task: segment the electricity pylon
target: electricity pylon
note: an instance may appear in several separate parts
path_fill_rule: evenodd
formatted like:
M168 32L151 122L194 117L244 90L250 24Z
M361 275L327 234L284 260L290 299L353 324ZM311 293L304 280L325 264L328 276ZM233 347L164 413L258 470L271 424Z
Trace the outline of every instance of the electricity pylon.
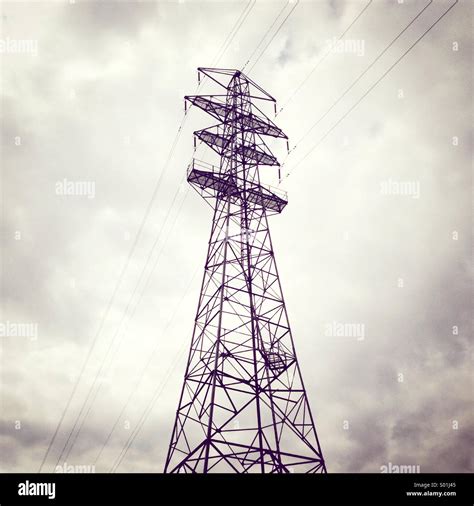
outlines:
M246 473L327 472L297 359L278 273L267 219L269 215L280 213L287 203L286 194L260 184L259 166L280 166L262 137L288 138L255 104L256 100L276 103L275 99L240 71L227 69L198 68L198 76L203 74L226 90L225 94L186 96L184 101L202 109L219 121L217 125L194 132L195 137L205 143L220 156L219 167L194 160L188 169L187 180L212 206L214 211L203 280L184 380L165 466L165 472L227 472Z

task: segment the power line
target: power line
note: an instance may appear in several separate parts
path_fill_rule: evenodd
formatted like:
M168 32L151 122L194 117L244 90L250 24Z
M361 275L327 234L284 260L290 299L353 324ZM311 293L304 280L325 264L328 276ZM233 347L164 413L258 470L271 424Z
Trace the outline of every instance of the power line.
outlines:
M213 66L217 63L218 59L219 56L223 49L226 45L232 34L236 28L244 14L253 0L249 0L245 5L239 16L235 22L233 26L217 52L214 58L212 65Z
M425 36L458 2L460 0L456 0L442 15L438 17L434 23L401 55L384 73L359 99L319 140L297 163L289 173L284 177L286 178L324 141L324 140L363 100L388 74Z
M263 42L274 26L279 18L286 8L287 8L288 4L286 1L283 7L278 13L276 17L273 22L267 30L262 38L250 56L245 64L242 68L243 72L253 57L260 47Z
M184 174L181 181L178 186L160 230L151 248L145 264L126 307L124 314L120 322L116 332L103 359L100 367L90 388L86 399L83 404L72 429L57 463L58 464L85 408L96 383L99 378L108 355L110 352L121 327L126 318L134 297L142 280L155 249L158 244L173 207L186 176ZM180 204L172 224L163 243L163 245L159 253L156 257L155 261L142 288L141 292L137 301L128 317L129 322L132 319L150 281L152 275L155 270L159 260L164 252L165 246L181 212L185 200L190 190L187 190L185 195ZM88 408L85 414L66 454L65 459L67 459L79 435L96 399L101 387L100 382L92 398ZM125 333L120 340L109 363L109 369L118 352L125 335ZM202 142L195 147L194 153L198 149Z
M217 52L210 67L215 67L219 61L225 53L230 44L237 34L248 15L255 5L256 0L249 0L240 14L229 33L225 39L221 47ZM208 77L204 75L198 84L196 89L195 94L197 93L199 89Z
M330 45L330 47L326 53L320 58L312 69L303 80L300 84L285 101L282 106L277 113L277 115L281 113L286 106L303 86L304 86L319 66L326 58L332 51L333 47L342 39L373 2L373 0L369 0L369 1L334 43Z
M166 224L168 220L177 197L179 193L179 186L169 207L168 212L163 222L159 232L151 248L145 264L133 291L129 299L122 318L105 354L91 386L90 387L86 398L82 405L81 409L71 430L61 453L56 464L58 465L77 425L86 407L104 367L106 361L118 336L120 329L127 317L133 301L153 254L158 244ZM94 402L100 389L100 382L79 427L64 458L67 459L75 443L92 408ZM146 281L136 306L128 317L129 322L132 319L145 290L152 273L156 267L157 263L163 252L164 246L162 247L149 276L148 281ZM179 208L171 229L173 228L181 209L187 194L186 194ZM123 335L116 350L117 352L124 337ZM115 353L110 362L111 365L115 357Z
M105 311L102 316L98 329L95 334L88 351L78 376L53 434L38 470L38 472L41 472L50 452L74 396L97 343L108 315L115 300L119 288L121 284L142 232L145 224L149 216L159 190L163 178L175 149L183 128L186 118L186 114L184 114L177 131L163 168L153 190L151 197L125 262L120 273L113 292Z
M279 26L278 28L260 54L257 59L249 70L249 74L255 66L259 61L270 45L283 26L294 11L299 4L299 0L297 0L295 4Z
M186 176L184 174L180 183L168 208L167 214L163 221L159 232L149 252L147 259L132 293L129 299L123 315L116 332L113 337L105 354L84 402L67 439L57 463L59 463L69 442L83 412L88 402L94 388L99 378L108 356L119 333L120 329L125 321L135 295L138 289L155 250L158 244L179 193ZM165 245L172 230L181 212L184 202L189 191L187 190L185 195L179 207L173 223L168 231L166 238L153 266L150 271L147 279L144 284L140 295L136 304L128 318L129 322L132 319L141 300L152 275L164 250ZM100 384L96 390L93 397L71 444L65 458L67 459L90 412L101 386ZM124 338L123 334L109 364L110 367ZM194 150L193 155L202 143L202 140Z
M142 428L145 422L172 375L181 358L185 355L187 340L183 340L182 346L176 355L173 363L169 368L162 382L157 386L149 403L143 412L135 428L132 432L117 458L109 471L109 473L115 472L120 465L134 441L136 437Z
M161 344L159 341L150 355L145 367L142 368L141 374L131 390L127 399L110 430L94 462L95 465L100 458L111 437L124 413L125 413L131 401L143 379L147 370L148 370ZM163 330L160 334L164 335L174 320L182 303L187 295L194 279L198 269L196 269L190 280L184 293L176 306L172 316Z
M331 111L361 79L375 64L393 45L421 15L433 2L433 0L429 0L427 4L405 27L377 56L359 75L331 105L326 111L307 131L296 143L290 151L290 154L311 132Z
M238 32L248 16L256 4L256 0L250 0L245 7L225 41L221 49L217 54L212 65L212 67L216 66L227 50L235 36Z
M139 383L141 382L145 372L151 364L152 358L160 345L157 344L145 367L142 369L142 373L135 387L131 392L128 399L120 412L107 436L105 441L95 460L95 464L98 461L110 438L122 416L129 404L131 399L138 388ZM164 250L167 239L164 243L159 255L157 257L146 282L143 288L139 299L134 310L137 308L149 282L152 274L156 267L161 254ZM176 308L174 313L163 332L165 332L172 322L179 307L187 294L195 275L198 269L194 273L186 290ZM168 234L169 235L175 224L179 215L186 196L185 196L179 208L173 224ZM197 150L202 143L202 140L195 149L194 152ZM182 181L184 181L185 177L184 175ZM193 159L194 155L190 158ZM132 319L134 313L131 316ZM177 192L179 192L178 188Z
M113 296L109 302L109 305L101 323L101 330L114 300L124 274L142 231L146 221L151 211L164 175L168 166L175 148L179 139L183 125L185 121L186 115L184 115L182 119L164 167L156 184L150 201L132 246L127 262L122 270L121 277L115 288ZM82 405L78 415L76 417L73 427L69 433L65 443L57 461L57 465L58 465L64 453L78 422L90 397L91 391L95 384L102 370L105 360L109 353L117 334L116 334L111 341L103 360L85 400ZM88 362L85 362L82 372L83 372ZM91 353L88 353L87 360L90 358ZM81 374L78 378L77 385L81 378ZM164 226L164 221L162 225L162 230ZM96 336L98 339L99 333Z
M142 368L142 372L138 381L130 393L128 398L125 404L122 408L104 442L100 451L96 458L94 463L97 463L112 434L115 430L123 414L126 410L133 396L137 390L139 385L143 378L146 371L151 364L154 355L159 347L158 343L144 368ZM178 309L186 296L197 271L197 269L191 279L189 284L176 308L174 313L164 330L163 333L168 329L175 317ZM155 263L149 274L148 279L142 290L140 298L135 306L135 310L136 310L150 280L152 273L155 269L162 252L163 252L166 242L166 240L159 255L156 259ZM185 199L182 201L174 222L170 230L173 228L181 209ZM203 143L201 142L198 147ZM132 313L131 317L133 317Z

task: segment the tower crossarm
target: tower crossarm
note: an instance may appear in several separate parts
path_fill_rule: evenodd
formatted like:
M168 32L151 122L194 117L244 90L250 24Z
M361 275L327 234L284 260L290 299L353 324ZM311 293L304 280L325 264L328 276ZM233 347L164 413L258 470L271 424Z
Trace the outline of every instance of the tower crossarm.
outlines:
M279 166L279 162L276 158L269 150L262 141L259 145L242 143L238 145L231 143L233 136L223 133L222 125L215 126L194 132L194 134L197 138L205 143L210 147L218 154L227 158L237 157L239 161L245 160L248 165L260 165Z
M279 128L260 110L258 115L253 113L233 114L232 119L228 120L232 113L235 109L225 103L225 96L221 95L195 95L191 96L186 96L185 100L198 107L220 121L225 121L226 119L231 123L238 124L243 131L251 131L261 135L266 135L277 138L288 139L285 133Z
M188 168L187 177L188 182L205 198L217 198L232 197L236 201L242 199L254 208L264 208L270 213L281 213L288 201L286 192L273 187L255 183L248 184L245 189L240 186L238 178L232 177L223 173L217 168L199 161L194 160Z
M212 68L198 67L198 80L200 81L201 73L216 83L227 90L229 82L229 77L233 78L237 78L245 82L248 86L248 95L251 100L261 100L271 102L276 102L275 98L272 96L260 86L247 76L237 69L230 69Z

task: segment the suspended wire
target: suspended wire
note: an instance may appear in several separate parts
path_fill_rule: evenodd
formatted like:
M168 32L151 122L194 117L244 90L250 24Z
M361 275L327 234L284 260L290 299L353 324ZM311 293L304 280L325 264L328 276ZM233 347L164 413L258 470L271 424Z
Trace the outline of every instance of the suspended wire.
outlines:
M111 350L121 327L127 316L129 307L132 307L132 302L135 294L142 280L155 249L158 244L165 226L168 221L169 216L186 178L186 174L184 174L177 188L159 232L151 248L144 266L131 296L130 297L123 316L116 332L103 359L100 367L89 390L87 397L82 406L81 410L69 435L69 440L85 408L96 383L99 379L107 357ZM143 285L140 295L128 318L128 322L132 319L150 281L152 275L157 266L159 260L164 252L165 246L181 212L185 200L189 192L188 188L186 193L179 207L173 223L168 231L166 238L160 251L156 258L153 266L149 272L148 278ZM92 399L79 427L66 454L65 459L67 459L80 433L96 399L101 387L100 382L93 395ZM111 366L118 352L124 338L126 334L123 334L108 365L107 373ZM198 145L194 148L193 154L188 165L192 162L194 155L198 148L203 144L201 140ZM57 465L60 461L67 445L67 441L58 460Z
M142 372L132 388L126 401L116 418L98 454L95 459L94 464L96 464L100 458L112 435L130 404L133 397L136 393L145 375L152 363L156 353L160 347L161 343L158 340L157 344L150 355L146 365L142 368ZM184 292L176 306L172 316L167 323L167 324L161 333L164 336L174 320L183 302L188 294L193 282L198 269L196 268Z
M296 164L292 169L285 177L286 178L314 151L335 128L354 110L375 87L379 84L400 61L427 35L438 23L458 2L460 0L456 0L442 15L438 17L434 23L417 39L381 76L350 108L318 141Z
M142 370L140 378L135 387L131 392L128 399L114 423L95 461L95 464L100 457L117 425L123 413L127 408L131 399L137 390L140 383L141 382L146 371L150 366L153 357L159 347L158 343L145 366ZM166 239L160 252L156 259L154 264L150 272L147 280L143 286L140 297L136 304L133 312L129 319L133 318L135 311L139 304L145 292L151 278L152 274L156 268L159 259L165 248L168 239ZM187 191L185 196L180 205L173 224L169 230L167 238L168 238L176 223L177 219L181 212L182 207L189 191ZM99 389L98 388L86 415L87 418L97 394ZM179 306L189 290L190 284L182 297L181 302L177 305ZM163 332L165 332L173 320L175 315L173 316ZM179 192L179 186L175 196L176 197ZM194 278L195 274L194 274L190 282L191 283ZM198 148L202 143L200 141ZM183 177L182 182L184 181L185 177ZM83 420L84 423L85 418Z
M286 106L294 97L298 92L306 83L310 78L319 66L326 58L332 51L334 47L347 33L363 14L373 2L373 0L369 0L369 1L362 9L349 25L339 37L336 41L331 44L327 52L320 58L312 69L303 80L299 85L285 101L277 113L276 116L282 112Z
M107 358L110 352L122 326L128 315L128 321L132 319L141 300L152 275L164 250L165 245L176 223L189 190L188 189L179 207L173 223L168 231L166 238L151 270L139 296L139 297L129 316L128 312L132 304L133 299L140 285L144 275L170 216L173 207L180 192L187 175L184 174L177 188L171 203L168 208L166 216L162 223L160 230L151 248L138 280L130 297L121 320L105 354L84 402L72 428L67 440L59 457L56 465L58 465L75 429L96 384L99 379L105 364ZM65 459L67 459L83 427L85 421L90 413L101 387L99 383L87 410L66 454ZM123 334L109 363L107 371L109 370L115 358L125 336L125 334ZM202 140L195 148L190 162L190 164L197 149L202 144Z
M111 297L102 316L99 326L90 345L84 361L62 413L37 472L41 472L52 448L64 419L78 388L80 382L101 334L106 320L115 300L118 290L122 283L125 274L135 250L144 227L153 207L155 201L164 176L166 172L180 136L186 120L186 114L184 114L181 120L163 168L154 187L152 194L125 262L120 273L116 283Z
M231 37L233 33L240 21L242 17L252 2L254 0L249 0L244 6L244 7L236 21L217 52L214 58L211 66L213 67L215 66L222 51Z
M345 90L318 119L296 143L290 151L290 153L303 141L305 140L312 131L332 110L347 94L360 80L394 44L413 24L434 1L430 0L424 7L404 28L376 57L359 75Z
M430 0L426 6L413 18L411 20L404 28L378 55L365 69L349 86L323 114L295 144L292 148L288 150L288 153L285 158L280 167L281 168L286 165L289 157L314 128L323 120L342 99L355 85L373 66L380 58L400 37L416 20L429 6L434 0ZM279 181L278 186L283 181L287 176Z
M278 34L288 19L293 13L293 12L298 6L300 2L300 0L296 0L295 4L285 18L280 24L276 31L263 49L258 58L254 61L253 65L249 68L249 73L250 73L260 60L260 59L265 53L265 52Z
M119 281L116 285L113 295L107 308L107 311L102 319L100 328L102 329L107 315L110 310L126 269L128 266L133 253L148 217L151 211L163 178L166 172L180 136L186 118L186 114L184 114L166 161L164 168L161 172L155 187L143 218L126 262L120 276ZM82 405L71 430L68 435L65 443L61 451L56 465L58 465L63 456L65 451L79 420L90 397L91 392L103 368L104 363L116 338L116 333L110 343L97 374L85 400ZM92 347L87 355L87 359L81 371L83 373L92 352ZM78 378L75 386L79 383L82 374ZM99 333L97 333L95 338L99 338ZM98 340L94 339L94 346ZM163 222L161 230L165 227Z
M250 0L246 5L244 10L239 17L231 31L228 36L221 49L216 56L212 65L214 68L220 60L224 55L231 43L243 24L250 13L253 9L256 3L256 0Z
M159 254L156 258L155 262L142 289L141 293L130 319L134 316L136 310L150 281L152 274L156 268L159 259L164 251L167 240L173 229L181 212L185 200L190 190L187 190L186 194L181 203L174 220L173 224L169 230L167 237ZM99 454L96 458L95 463L96 463L108 442L119 421L120 418L128 406L130 400L138 388L138 384L132 391L129 398L115 422L105 441ZM141 378L144 376L144 371L146 371L151 363L152 359L150 356L149 361L142 370ZM185 179L185 175L184 175L178 188L175 194L175 198L176 198ZM194 154L201 145L202 140L196 147L191 158L190 164L194 158ZM189 290L189 286L187 287L179 305L180 305L185 296ZM160 346L157 345L152 353L152 357ZM93 403L98 394L98 389L92 402ZM166 330L171 322L174 318L174 315L165 329ZM195 274L194 274L190 282L191 283L194 278ZM90 411L92 404L91 405L86 417ZM112 362L116 354L116 352L111 361ZM142 380L140 379L138 383Z
M286 1L283 7L278 13L273 22L267 30L262 38L252 53L247 60L245 64L242 68L242 72L243 72L260 47L262 43L263 43L267 36L273 28L279 18L286 8L287 8L288 4Z
M174 361L166 373L165 377L155 390L153 395L149 403L143 412L138 422L109 471L109 473L115 472L120 465L148 417L167 384L178 364L181 359L185 354L188 342L185 338L180 349L176 355Z
M188 188L175 216L173 223L168 231L162 247L158 255L156 256L155 261L142 288L140 295L131 312L128 314L129 307L132 307L132 302L135 295L152 257L155 249L158 244L175 202L181 190L183 184L186 178L186 174L184 174L180 183L177 188L161 228L151 248L146 262L143 268L140 276L130 297L123 316L120 322L117 330L102 361L101 365L90 388L86 399L77 418L69 436L69 440L91 395L95 385L99 379L107 357L110 352L121 327L127 316L129 322L133 318L152 276L163 253L169 237L175 225L180 214L185 200L189 192ZM102 386L100 381L95 391L84 416L68 450L64 458L67 459L92 409L94 403ZM125 336L124 333L119 342L109 363L105 374L107 374L119 350ZM202 144L202 140L194 150L190 164L197 149ZM61 454L56 465L60 462L62 456ZM68 444L67 440L62 452Z
M152 273L156 267L157 263L163 252L164 246L161 250L150 273L148 280L145 284L138 301L129 316L129 310L132 306L132 302L137 292L155 250L158 245L174 204L180 192L180 184L169 207L165 218L162 223L160 230L151 248L138 280L132 293L129 298L128 302L117 329L102 360L101 364L90 387L86 398L77 417L75 422L56 464L58 465L61 459L81 416L84 411L104 368L107 359L119 334L120 330L128 315L128 322L132 319L145 290ZM78 429L64 458L67 459L84 425L85 421L90 413L94 402L101 387L100 382ZM183 199L176 215L175 220L168 234L173 228L180 213L187 193ZM111 365L123 340L124 334L119 343L115 353L111 360L109 365Z
M248 15L255 5L256 0L249 0L245 6L243 10L237 19L234 25L221 46L221 47L217 52L211 65L212 68L217 67L216 66L222 57L225 53L230 44L237 34ZM196 95L199 89L206 80L208 76L204 75L199 82L195 91Z
M288 19L294 11L299 4L299 0L297 0L295 4L279 26L278 28L260 54L257 59L249 70L248 72L250 73L266 51L274 39Z
M143 286L139 297L129 317L129 321L132 320L147 288L159 261L163 253L169 237L175 225L180 214L185 200L190 190L187 190L185 195L181 202L174 220L161 249L152 268L149 272L147 279ZM70 451L71 451L76 441L91 410L101 388L100 382L90 403L88 410L84 416L80 426L65 458L67 459ZM109 363L108 371L115 359L125 336L124 333Z

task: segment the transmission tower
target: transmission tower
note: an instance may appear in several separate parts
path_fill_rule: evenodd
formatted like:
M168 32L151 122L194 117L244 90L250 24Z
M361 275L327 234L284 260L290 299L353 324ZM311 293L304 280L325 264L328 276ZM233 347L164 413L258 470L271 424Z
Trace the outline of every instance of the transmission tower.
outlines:
M223 94L186 96L184 101L202 109L220 122L216 125L193 133L220 156L219 166L193 160L188 169L187 180L214 209L205 269L184 380L165 466L166 473L251 472L264 473L327 472L297 359L274 255L267 217L281 212L287 203L286 194L260 183L259 166L280 166L262 137L288 138L255 104L258 100L275 103L275 99L240 71L227 69L198 68L198 80L203 74L226 90Z

